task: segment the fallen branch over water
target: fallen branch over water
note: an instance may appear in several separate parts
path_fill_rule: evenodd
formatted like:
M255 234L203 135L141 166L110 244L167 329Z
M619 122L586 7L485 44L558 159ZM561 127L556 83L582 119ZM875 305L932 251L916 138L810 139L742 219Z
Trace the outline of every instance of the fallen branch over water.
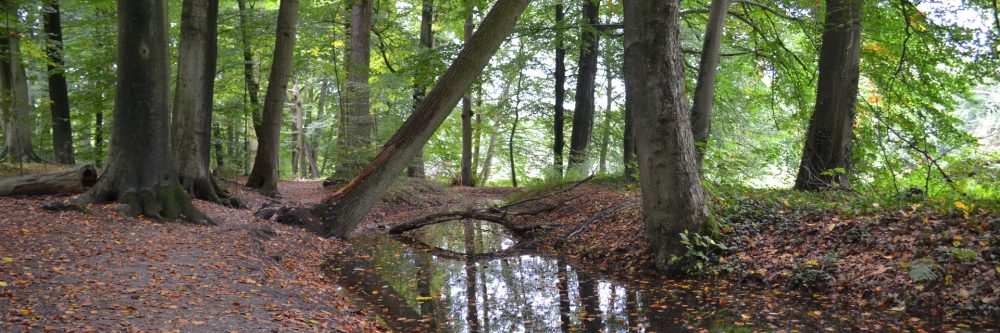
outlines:
M541 228L552 226L555 224L544 224L520 225L512 221L508 220L501 215L476 209L475 208L461 211L449 211L427 215L410 221L395 225L387 231L391 234L399 234L426 226L450 221L466 219L473 219L491 222L502 226L516 234L521 234Z

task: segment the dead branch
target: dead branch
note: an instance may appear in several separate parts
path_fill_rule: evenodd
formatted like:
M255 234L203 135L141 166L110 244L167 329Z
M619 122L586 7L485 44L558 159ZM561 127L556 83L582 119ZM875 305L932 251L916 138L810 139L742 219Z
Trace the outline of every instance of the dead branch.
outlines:
M536 201L557 195L568 192L572 190L595 177L593 174L574 183L573 185L563 189L543 195L528 198L516 201L502 206L496 207L497 210L501 210L505 211L512 207L530 202Z
M479 210L472 209L463 211L449 211L427 215L410 221L395 225L387 231L391 234L399 234L426 226L455 220L470 219L480 220L494 223L502 226L516 234L522 234L533 230L552 226L554 224L544 224L520 225L503 217L503 216Z
M624 201L620 203L605 209L592 216L592 217L582 224L567 233L553 245L557 247L561 246L563 242L586 230L591 225L603 219L608 216L619 212L637 204L635 201Z

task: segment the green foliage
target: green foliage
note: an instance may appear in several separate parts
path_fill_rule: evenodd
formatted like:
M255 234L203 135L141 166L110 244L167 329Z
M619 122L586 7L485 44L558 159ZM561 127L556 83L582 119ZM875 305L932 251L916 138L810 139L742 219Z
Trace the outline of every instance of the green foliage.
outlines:
M973 261L979 259L978 253L975 251L970 249L954 247L948 247L940 249L940 250L947 253L951 258L961 261Z
M669 264L676 269L678 269L690 274L702 273L714 263L717 262L719 255L730 250L730 247L723 243L714 239L711 235L690 232L687 230L679 234L681 243L684 247L684 253L680 256L675 256L671 258Z
M918 283L935 281L941 277L935 272L936 264L932 259L928 259L918 259L908 263L909 271L908 275L911 281Z

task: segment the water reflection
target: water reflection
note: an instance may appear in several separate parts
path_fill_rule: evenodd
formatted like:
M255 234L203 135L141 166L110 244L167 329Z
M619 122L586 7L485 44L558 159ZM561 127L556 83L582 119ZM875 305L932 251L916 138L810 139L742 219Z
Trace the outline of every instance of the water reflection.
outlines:
M351 255L340 253L330 264L338 282L362 302L376 308L372 311L396 331L412 331L414 321L424 324L421 329L448 332L668 332L707 329L711 331L753 331L754 322L742 314L718 309L707 289L693 288L680 282L654 286L638 281L629 284L612 281L574 268L560 259L519 252L516 247L517 241L499 226L486 222L461 222L456 221L424 227L410 235L416 242L396 240L382 235L371 235L351 241ZM359 263L340 257L360 257L371 266L355 266ZM403 303L412 310L398 309L400 304L376 304L381 301ZM371 289L378 289L382 299L373 299ZM767 326L765 331L783 327Z

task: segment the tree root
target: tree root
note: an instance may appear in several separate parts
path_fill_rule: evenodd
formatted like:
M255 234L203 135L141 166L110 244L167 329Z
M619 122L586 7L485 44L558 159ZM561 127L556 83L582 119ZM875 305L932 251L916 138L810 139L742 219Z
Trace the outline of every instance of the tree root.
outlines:
M168 220L179 219L196 224L205 225L217 225L217 223L198 210L192 203L183 188L179 185L167 185L138 190L129 190L120 192L116 190L96 187L74 199L42 203L42 208L52 210L77 210L89 213L88 204L93 203L101 203L116 201L121 204L119 210L124 214L130 216L144 216L158 220Z
M238 197L233 196L220 186L217 180L211 176L206 177L194 178L180 178L181 185L185 190L196 198L234 208L247 208Z

